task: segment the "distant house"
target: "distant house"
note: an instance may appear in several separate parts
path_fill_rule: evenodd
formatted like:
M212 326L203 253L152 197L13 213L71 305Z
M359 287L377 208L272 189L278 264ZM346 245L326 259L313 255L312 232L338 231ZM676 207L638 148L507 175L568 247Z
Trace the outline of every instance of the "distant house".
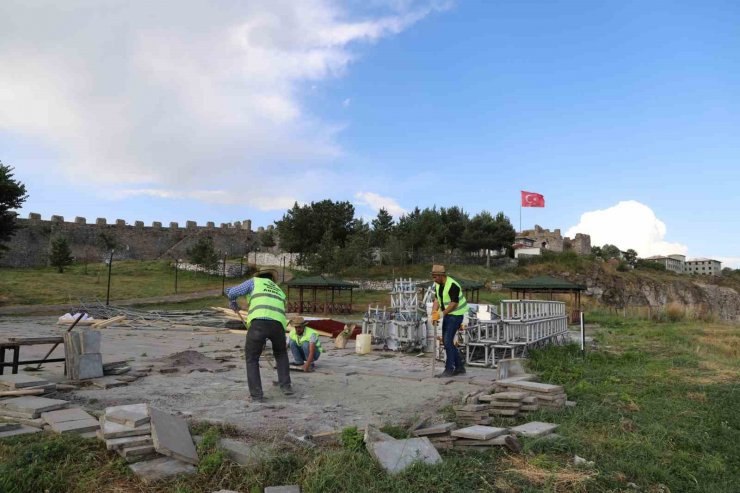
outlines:
M681 274L685 272L685 256L677 254L674 254L666 256L652 256L645 259L654 262L659 263L665 266L666 270L672 271Z
M537 255L541 255L541 246L535 245L536 239L524 236L517 236L515 239L515 243L511 246L514 250L514 258L518 258L523 255L530 256ZM542 248L548 248L544 244Z
M697 258L685 262L685 272L689 274L708 275L721 275L721 262L716 260L705 258Z

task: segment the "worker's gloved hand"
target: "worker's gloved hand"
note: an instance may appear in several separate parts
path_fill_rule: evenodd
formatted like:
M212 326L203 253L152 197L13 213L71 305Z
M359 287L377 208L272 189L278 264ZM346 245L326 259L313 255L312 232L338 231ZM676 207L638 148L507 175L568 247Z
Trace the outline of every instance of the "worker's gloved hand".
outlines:
M303 366L303 371L306 372L311 372L311 368L308 362L305 362Z
M440 315L439 311L433 311L431 315L432 324L436 326L438 323L440 319Z
M236 300L232 300L231 302L230 300L230 308L236 312L239 312L240 310L241 309Z

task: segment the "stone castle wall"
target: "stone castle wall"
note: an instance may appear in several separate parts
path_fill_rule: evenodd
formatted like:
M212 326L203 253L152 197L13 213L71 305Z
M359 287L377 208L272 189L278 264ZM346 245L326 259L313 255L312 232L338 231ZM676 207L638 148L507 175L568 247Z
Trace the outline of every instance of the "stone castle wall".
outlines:
M166 226L157 221L146 227L142 221L136 221L132 226L120 218L110 225L104 218L98 218L93 225L81 217L75 218L74 222L65 222L62 216L52 216L50 220L42 220L39 214L31 213L28 219L16 219L19 229L6 245L9 249L0 258L0 266L19 267L46 266L48 262L51 241L59 236L67 239L73 255L77 260L86 259L97 262L109 254L101 244L101 234L111 238L117 243L114 253L114 259L151 260L165 258L185 258L187 249L191 247L202 237L212 237L216 251L228 252L229 256L238 256L254 249L256 234L251 231L251 221L224 223L217 227L212 221L199 227L195 221L187 221L183 228L175 221Z
M591 253L591 242L590 235L581 233L577 233L573 239L567 237L563 237L559 228L552 231L545 229L536 224L533 230L524 230L519 234L535 240L534 246L539 247L543 247L543 243L546 243L546 249L557 252L561 252L567 250L574 250L578 255L583 255Z

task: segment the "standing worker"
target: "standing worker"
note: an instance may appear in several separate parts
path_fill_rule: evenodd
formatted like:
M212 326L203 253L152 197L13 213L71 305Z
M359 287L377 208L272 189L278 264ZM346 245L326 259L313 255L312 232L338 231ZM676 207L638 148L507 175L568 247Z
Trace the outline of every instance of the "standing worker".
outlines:
M454 338L462 323L464 316L468 310L467 302L459 283L447 275L443 265L434 265L432 269L432 275L435 286L435 298L432 309L432 320L435 328L439 321L440 315L439 310L442 310L441 314L443 318L442 331L443 342L446 354L445 371L434 376L440 378L449 377L466 373L462 356L454 343Z
M293 358L291 365L302 366L304 372L309 372L313 370L314 366L314 362L318 360L323 350L319 338L319 334L313 329L307 326L307 322L302 316L298 316L290 318L290 323L294 328L289 334L289 345Z
M246 370L250 395L253 402L263 402L264 398L259 367L259 359L268 338L271 342L277 369L279 387L286 396L293 394L291 383L288 357L285 340L285 330L287 323L285 312L285 294L276 283L278 272L274 269L260 269L254 277L237 286L228 289L227 294L232 309L239 313L240 308L236 300L240 296L246 296L248 305L247 330L245 349Z

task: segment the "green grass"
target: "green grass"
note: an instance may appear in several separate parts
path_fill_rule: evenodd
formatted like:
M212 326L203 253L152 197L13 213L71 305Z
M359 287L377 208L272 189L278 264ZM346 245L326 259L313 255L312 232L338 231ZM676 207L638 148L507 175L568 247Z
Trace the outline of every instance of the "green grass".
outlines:
M199 448L202 462L196 475L146 487L138 483L116 455L105 451L102 443L43 433L0 441L0 491L18 493L42 491L77 491L84 493L115 491L188 492L211 492L222 488L245 492L260 491L267 485L300 484L303 492L420 492L437 491L596 492L629 491L628 483L638 484L640 491L658 492L663 484L673 492L736 492L740 479L740 332L737 326L689 322L661 323L597 314L601 327L591 333L598 346L583 356L575 346L555 347L533 352L529 365L546 382L564 385L570 399L578 404L561 412L539 411L525 419L559 423L560 440L524 439L525 456L511 456L501 447L482 453L454 451L443 452L444 463L434 466L417 465L396 476L388 476L357 442L359 433L348 428L343 434L345 446L338 444L308 451L285 448L272 460L252 466L239 466L229 461L216 445L219 434L233 434L236 430L198 425L193 428L206 437ZM381 430L399 438L404 437L406 423L388 423ZM572 464L573 453L594 462L594 468L579 468ZM451 407L439 409L440 417L451 418ZM498 419L493 425L512 426L510 422Z

